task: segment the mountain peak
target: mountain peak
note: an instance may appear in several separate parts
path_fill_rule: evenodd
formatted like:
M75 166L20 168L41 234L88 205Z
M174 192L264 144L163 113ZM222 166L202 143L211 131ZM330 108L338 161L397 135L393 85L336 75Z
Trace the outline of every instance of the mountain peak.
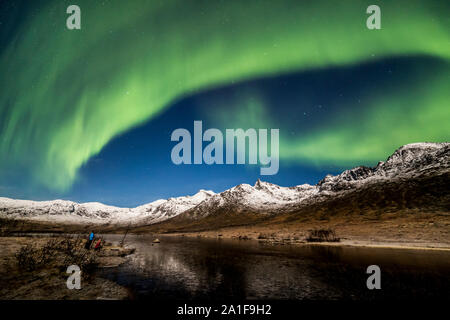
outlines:
M211 190L200 189L197 193L198 194L202 194L213 195L216 193Z
M425 153L433 152L445 147L450 147L450 143L440 143L423 142L419 143L413 143L402 146L395 151L387 160L386 162L396 159L400 158L403 160L409 160L410 156L419 155Z
M264 184L265 183L258 178L256 182L255 183L254 187L257 188L261 188Z
M424 142L422 143L413 143L405 145L397 149L389 158L392 158L398 156L396 155L412 154L416 154L414 155L433 152L446 147L450 147L450 143L436 143Z
M377 166L373 168L361 166L346 170L337 176L328 175L316 185L302 185L294 187L283 187L258 179L253 186L244 183L217 194L212 191L200 189L195 195L159 200L134 208L119 208L98 203L85 203L79 204L74 202L61 200L49 201L34 201L0 198L0 216L3 217L69 223L138 223L150 224L161 222L179 215L195 217L202 217L218 212L245 211L262 214L287 212L305 205L344 195L348 191L355 190L359 188L369 188L376 184L393 183L398 183L426 175L431 176L437 176L447 174L450 169L450 143L413 143L399 148L384 162L379 162Z
M213 191L209 190L200 189L195 195L191 196L190 197L190 198L195 199L199 199L199 200L208 198L216 194Z
M278 186L269 182L263 181L258 178L256 182L255 183L254 188L260 190L260 189L274 187L278 187Z

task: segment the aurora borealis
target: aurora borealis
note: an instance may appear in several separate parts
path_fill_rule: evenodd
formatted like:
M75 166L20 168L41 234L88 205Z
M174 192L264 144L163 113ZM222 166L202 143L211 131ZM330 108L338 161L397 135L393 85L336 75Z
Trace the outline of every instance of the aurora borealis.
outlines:
M444 1L408 0L382 1L266 1L195 1L106 1L36 1L31 5L26 2L13 1L2 4L0 43L0 186L14 185L19 180L35 189L43 189L70 196L71 189L80 178L79 171L112 143L138 126L163 127L170 131L178 127L177 114L168 113L176 104L195 105L199 113L183 110L184 119L194 115L207 119L216 127L245 126L280 128L280 164L291 167L300 166L325 170L325 165L345 168L360 164L372 164L384 159L402 144L423 141L450 141L450 98L450 4ZM171 148L170 137L162 141L146 136L146 156L144 160L154 171L161 171L155 159L163 155L170 162L170 153L158 147ZM365 27L367 6L375 3L382 8L382 30L369 30ZM67 6L74 3L80 6L82 15L82 30L66 30ZM281 79L298 84L296 92L281 92L275 83ZM128 184L124 173L114 181ZM303 183L302 176L297 176L297 184Z

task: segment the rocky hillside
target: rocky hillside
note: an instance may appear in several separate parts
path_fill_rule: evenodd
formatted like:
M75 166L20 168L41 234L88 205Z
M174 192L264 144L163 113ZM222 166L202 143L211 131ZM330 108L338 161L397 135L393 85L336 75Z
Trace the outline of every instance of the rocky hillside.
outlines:
M248 224L259 221L283 217L286 221L309 216L321 219L336 215L365 215L374 217L387 213L433 213L440 212L450 214L450 143L417 143L403 146L397 150L384 162L380 162L374 167L357 167L335 176L328 175L316 185L307 184L291 187L283 187L258 180L254 185L242 184L220 193L202 190L193 196L182 197L159 200L134 208L119 208L96 203L77 204L73 202L60 200L41 202L0 198L0 218L9 218L60 223L77 224L89 223L104 224L132 225L136 227L154 225L149 229L179 229L194 228L202 229L223 226Z
M174 218L149 228L149 230L163 231L197 231L226 226L240 226L263 222L275 221L279 223L288 222L307 218L323 220L336 216L364 217L368 219L377 219L384 214L399 215L419 213L442 214L450 217L450 143L419 143L406 145L398 149L384 162L380 162L374 167L357 167L335 176L328 175L316 185L312 186L307 184L293 187L282 187L258 180L254 186L243 184L213 196Z

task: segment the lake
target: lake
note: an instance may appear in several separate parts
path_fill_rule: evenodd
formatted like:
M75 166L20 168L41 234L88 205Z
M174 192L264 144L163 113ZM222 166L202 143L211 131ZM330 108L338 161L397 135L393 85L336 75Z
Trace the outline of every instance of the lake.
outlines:
M421 250L335 246L301 245L276 245L250 240L236 240L181 237L160 237L161 243L152 244L153 237L128 235L125 244L136 248L136 252L128 258L128 262L118 267L103 269L100 275L130 289L132 299L197 299L208 300L231 299L290 299L327 300L344 299L348 300L447 299L450 286L450 251ZM367 290L366 281L370 275L365 273L368 265L378 265L381 270L381 290ZM109 235L107 239L116 241L122 239L120 235Z

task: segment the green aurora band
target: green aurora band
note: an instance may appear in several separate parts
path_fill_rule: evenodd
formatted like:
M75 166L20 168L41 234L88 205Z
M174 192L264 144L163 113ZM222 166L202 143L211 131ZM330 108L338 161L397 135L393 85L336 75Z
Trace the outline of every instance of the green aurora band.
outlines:
M333 66L349 66L390 57L415 56L430 56L442 61L442 68L417 81L417 86L387 95L381 92L371 100L372 106L361 117L356 126L348 126L351 120L344 115L300 140L281 140L281 158L314 163L332 163L345 165L357 161L372 161L388 154L401 143L428 140L448 140L449 107L450 43L449 3L444 1L415 0L374 1L382 7L382 30L366 29L366 9L373 1L356 0L336 1L212 1L106 1L78 0L82 15L82 30L70 31L65 28L67 1L53 1L36 9L37 14L27 16L1 53L0 60L0 177L13 167L28 170L35 181L51 189L61 191L67 190L76 179L78 169L115 137L154 117L178 99L208 89L251 79L307 70L321 69ZM414 109L402 122L397 122L411 102ZM389 136L399 137L389 141L383 134L390 130Z
M339 117L327 123L326 127L306 134L301 139L293 140L284 140L280 142L280 153L282 157L295 161L299 159L318 166L327 165L332 165L344 167L364 164L372 165L376 162L384 159L400 146L415 142L438 142L449 141L450 137L449 125L450 121L450 87L449 83L450 67L448 63L442 62L433 67L429 65L430 70L419 70L412 74L413 78L405 80L403 86L396 87L383 86L384 91L377 92L373 97L367 97L363 100L370 101L359 115L356 111L344 111Z

